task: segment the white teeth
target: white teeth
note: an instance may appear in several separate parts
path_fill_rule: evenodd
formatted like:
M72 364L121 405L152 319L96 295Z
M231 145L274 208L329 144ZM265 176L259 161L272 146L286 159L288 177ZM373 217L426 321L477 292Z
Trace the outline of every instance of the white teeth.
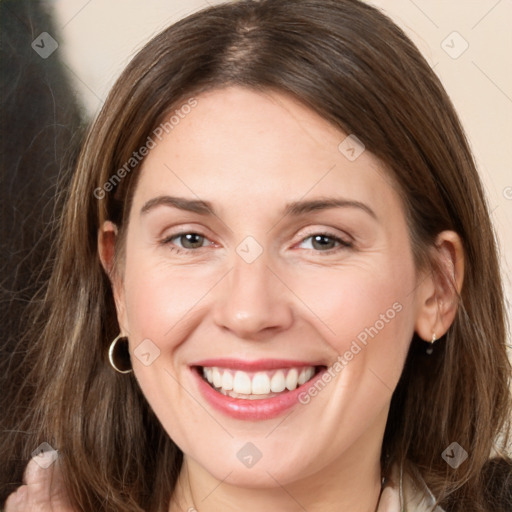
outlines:
M274 375L271 380L270 383L271 391L276 393L280 392L284 390L286 386L284 373L282 370L278 370Z
M203 367L203 377L219 391L223 394L238 398L258 399L271 397L278 393L292 391L312 378L315 373L315 368L312 366L308 367L292 368L255 372L255 373L241 371L214 367Z
M233 388L233 378L232 374L228 371L224 371L223 373L221 386L220 387L225 390L232 390Z
M260 372L255 374L252 380L252 394L262 395L270 393L271 387L270 380L267 374L263 372Z
M251 383L251 379L247 373L241 371L237 371L234 378L233 383L233 391L237 393L250 394L252 390ZM215 387L220 387L219 385Z
M217 387L221 387L222 382L222 378L221 374L217 368L213 368L212 377L214 386Z
M286 386L287 389L291 391L295 389L296 389L298 381L298 371L294 368L292 368L288 373L285 380Z

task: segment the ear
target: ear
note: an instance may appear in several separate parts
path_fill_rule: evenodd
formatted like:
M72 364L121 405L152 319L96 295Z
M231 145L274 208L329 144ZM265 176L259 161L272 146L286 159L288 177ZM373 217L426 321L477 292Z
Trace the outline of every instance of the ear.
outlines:
M128 331L125 327L127 325L124 288L122 277L122 273L114 265L116 253L116 243L118 236L118 228L112 221L105 221L98 231L98 250L101 263L110 280L116 307L118 322L122 335L126 335Z
M417 291L418 306L415 328L417 334L426 341L432 341L434 333L438 339L445 334L453 322L458 308L459 296L462 288L464 273L464 254L463 245L459 235L453 231L443 231L437 236L432 256L434 263L430 272L423 275Z

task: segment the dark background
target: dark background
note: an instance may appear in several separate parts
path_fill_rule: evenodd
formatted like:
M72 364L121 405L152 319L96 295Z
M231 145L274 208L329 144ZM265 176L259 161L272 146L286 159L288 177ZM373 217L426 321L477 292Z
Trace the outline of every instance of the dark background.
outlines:
M5 391L14 384L5 382L7 368L20 368L10 379L21 380L25 377L20 367L25 347L19 341L28 320L27 305L38 293L44 293L44 284L49 275L51 262L48 258L55 226L54 218L60 210L85 127L84 117L72 91L65 67L60 60L58 50L44 60L30 45L43 32L58 34L46 5L38 0L0 0L0 7L0 293L0 435L16 426L16 418L4 417L2 404L10 398Z

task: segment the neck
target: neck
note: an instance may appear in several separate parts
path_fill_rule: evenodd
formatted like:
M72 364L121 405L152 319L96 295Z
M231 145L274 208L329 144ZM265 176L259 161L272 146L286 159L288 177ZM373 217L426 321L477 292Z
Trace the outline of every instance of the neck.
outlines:
M220 480L214 477L195 461L185 455L184 461L171 503L169 512L215 512L219 510L226 512L233 512L241 510L245 512L261 512L261 510L277 510L285 512L337 512L341 511L360 512L375 512L378 505L381 488L380 454L382 438L370 429L342 455L313 474L286 484L282 485L268 474L268 487L251 488L238 486L228 483L228 474L225 480Z

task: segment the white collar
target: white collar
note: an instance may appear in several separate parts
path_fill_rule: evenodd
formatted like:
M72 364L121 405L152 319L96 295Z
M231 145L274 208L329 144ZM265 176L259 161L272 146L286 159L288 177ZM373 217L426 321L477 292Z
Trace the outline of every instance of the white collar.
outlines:
M421 489L417 487L410 476L403 473L403 468L396 465L392 469L391 476L384 485L376 512L446 512L440 507L435 505L435 498L417 470L415 470L417 476L422 484Z

